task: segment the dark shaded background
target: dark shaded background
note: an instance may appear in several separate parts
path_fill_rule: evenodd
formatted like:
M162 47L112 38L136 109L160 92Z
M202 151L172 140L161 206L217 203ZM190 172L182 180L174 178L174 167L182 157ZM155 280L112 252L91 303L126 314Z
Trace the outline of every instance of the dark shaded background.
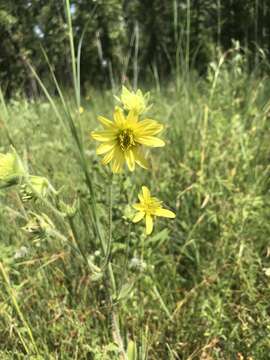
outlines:
M189 69L194 69L200 74L204 74L210 61L218 56L218 50L225 51L232 46L232 39L239 40L241 46L247 55L249 68L253 69L263 59L267 59L270 43L270 0L76 0L71 3L76 46L87 23L81 62L81 79L84 90L90 85L106 87L111 85L113 81L123 81L134 76L134 72L138 74L139 80L150 81L158 74L159 80L165 80L179 72L185 72ZM0 79L1 87L7 98L19 92L25 92L29 97L38 94L37 86L26 63L31 62L43 79L48 78L48 68L42 52L44 48L61 84L68 87L71 83L68 29L66 25L65 4L64 0L0 0Z

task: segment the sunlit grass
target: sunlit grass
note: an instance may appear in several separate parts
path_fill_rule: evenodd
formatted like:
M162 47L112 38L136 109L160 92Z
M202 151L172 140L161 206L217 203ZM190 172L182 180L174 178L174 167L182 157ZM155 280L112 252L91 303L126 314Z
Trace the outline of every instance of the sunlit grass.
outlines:
M158 118L165 128L162 136L166 141L166 147L156 150L149 158L151 172L143 169L133 174L127 172L111 177L107 168L99 164L95 142L89 139L89 132L95 129L98 115L110 116L115 103L112 92L89 91L90 99L80 98L80 104L85 110L80 113L71 101L66 104L75 125L79 132L87 167L92 181L101 236L109 247L103 249L94 224L93 213L89 206L92 200L76 147L50 103L45 99L33 102L23 100L13 101L5 107L1 104L1 154L10 150L10 139L32 174L47 178L59 194L55 202L56 210L39 201L23 204L16 190L1 191L0 238L1 281L0 310L0 354L2 359L24 359L27 353L41 359L119 359L119 351L128 354L129 358L146 359L240 358L267 359L269 352L269 270L270 266L269 257L269 105L267 80L253 78L241 72L241 62L237 69L225 67L219 70L218 76L210 73L207 81L189 79L188 86L183 80L180 92L175 92L174 84L167 84L157 93L150 91L155 104L150 110L151 118ZM132 224L134 213L131 206L136 200L142 184L153 190L154 194L176 213L176 219L172 221L160 218L152 234L146 238L144 223ZM30 211L38 215L46 213L55 226L45 237L32 238L23 228L30 219ZM117 283L108 285L103 270L109 263ZM59 98L52 98L62 118L67 116ZM113 289L111 300L107 298L108 286Z

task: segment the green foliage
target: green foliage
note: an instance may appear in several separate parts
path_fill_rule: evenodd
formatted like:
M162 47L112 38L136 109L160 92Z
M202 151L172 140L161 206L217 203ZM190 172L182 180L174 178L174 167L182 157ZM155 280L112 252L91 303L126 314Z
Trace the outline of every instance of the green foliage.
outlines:
M219 0L215 1L205 0L178 0L164 1L158 0L144 1L134 0L130 1L114 0L72 0L71 4L75 41L77 47L84 31L84 38L81 62L81 80L85 93L89 84L105 87L124 81L131 83L134 78L153 81L153 77L163 79L180 75L194 69L204 75L209 63L219 50L226 51L231 47L233 39L239 41L243 51L247 53L250 66L265 62L269 49L269 16L270 8L267 0ZM28 63L31 62L43 79L47 79L49 71L45 63L42 48L44 48L60 82L67 87L72 84L68 43L68 33L66 23L66 16L62 0L34 0L22 1L0 0L0 41L1 45L0 64L0 76L1 86L8 98L18 92L22 92L30 96L38 95L36 83L29 70Z
M101 232L106 237L112 219L111 265L117 282L113 306L119 309L119 323L123 345L129 359L235 359L243 357L264 360L269 356L269 238L270 234L269 219L269 84L266 78L260 79L246 73L246 62L236 44L229 57L210 64L205 81L196 77L180 78L181 88L176 92L174 83L170 83L159 92L151 92L151 118L162 119L166 129L163 135L167 145L151 158L151 176L143 170L135 176L125 173L111 179L95 153L95 145L89 138L89 132L97 127L96 117L99 113L110 118L114 99L111 92L90 91L90 100L82 99L83 113L79 115L72 102L68 103L74 123L79 128L94 191ZM42 359L120 359L116 321L112 316L106 293L112 287L106 281L101 244L95 229L91 209L93 199L85 181L85 176L75 144L57 117L51 105L44 100L33 103L22 101L11 101L5 113L3 102L0 109L8 128L8 132L19 153L23 155L31 173L46 177L58 192L58 213L39 199L26 204L22 203L17 189L1 191L0 222L0 289L0 313L2 321L0 327L0 354L3 359L30 357L37 349ZM143 224L132 224L130 204L135 201L141 184L149 186L178 216L173 222L160 219L150 237L145 238ZM38 223L46 222L47 230L40 238L31 237L25 230L25 225L29 220L29 211L42 217ZM52 99L64 120L67 116L58 99ZM9 149L9 139L3 133L1 153ZM111 212L109 186L111 181L114 188Z

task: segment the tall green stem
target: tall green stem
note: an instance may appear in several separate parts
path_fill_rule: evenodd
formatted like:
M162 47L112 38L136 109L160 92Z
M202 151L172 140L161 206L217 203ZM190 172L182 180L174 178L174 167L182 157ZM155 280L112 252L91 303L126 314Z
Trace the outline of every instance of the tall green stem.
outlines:
M17 299L14 291L10 283L9 278L2 263L0 261L0 270L2 274L6 287L7 291L9 295L15 310L17 313L28 334L33 347L36 354L39 354L38 348L35 341L30 327L23 314L17 301ZM27 348L25 342L23 341L24 348L27 350ZM22 340L22 338L20 335L20 339Z
M109 223L108 236L108 240L106 248L106 258L108 259L107 268L107 277L106 275L107 280L110 284L110 288L108 291L109 304L111 309L112 334L113 339L117 343L119 350L120 360L127 360L127 356L124 348L123 341L121 335L119 322L119 318L118 305L114 303L114 299L116 299L117 295L117 287L113 270L111 258L112 234L112 217L113 195L113 176L111 176L109 180L110 181L109 186Z

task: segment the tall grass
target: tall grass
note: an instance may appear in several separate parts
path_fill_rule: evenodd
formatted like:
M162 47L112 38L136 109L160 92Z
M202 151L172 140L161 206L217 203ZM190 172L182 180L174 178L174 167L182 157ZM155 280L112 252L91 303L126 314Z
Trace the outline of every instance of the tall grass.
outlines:
M184 89L179 93L174 93L174 87L161 88L159 93L152 92L152 116L163 119L166 129L167 147L151 159L152 179L143 170L138 177L124 175L110 180L106 170L99 165L94 150L95 146L89 139L89 131L96 127L95 113L110 115L113 101L112 93L102 94L92 91L90 100L80 99L86 111L79 116L72 102L51 98L32 104L25 100L11 102L6 108L9 117L6 123L11 138L20 154L26 153L31 172L48 177L59 193L59 198L71 207L76 199L76 216L61 207L56 210L66 214L63 223L46 203L21 204L16 191L2 192L0 225L1 229L1 359L24 358L31 355L35 358L98 359L117 359L122 356L131 359L165 359L242 358L267 359L269 346L268 287L269 207L268 80L248 77L242 68L241 59L237 62L225 60L220 67L209 68L208 81L191 81L188 97ZM156 189L156 194L178 213L176 223L159 222L152 236L145 239L142 228L131 225L129 204L135 200L138 187L143 183ZM66 107L76 127L79 122L86 167L91 176L101 237L106 240L104 250L99 239L92 208L93 202L81 160L77 153L77 145L67 133L63 133L63 124L66 120ZM42 239L31 240L21 228L29 216L29 211L48 214L60 236L53 232ZM9 140L3 131L1 152L8 149ZM109 271L113 271L115 282L111 283ZM2 102L1 113L5 113ZM63 121L59 121L58 112Z

